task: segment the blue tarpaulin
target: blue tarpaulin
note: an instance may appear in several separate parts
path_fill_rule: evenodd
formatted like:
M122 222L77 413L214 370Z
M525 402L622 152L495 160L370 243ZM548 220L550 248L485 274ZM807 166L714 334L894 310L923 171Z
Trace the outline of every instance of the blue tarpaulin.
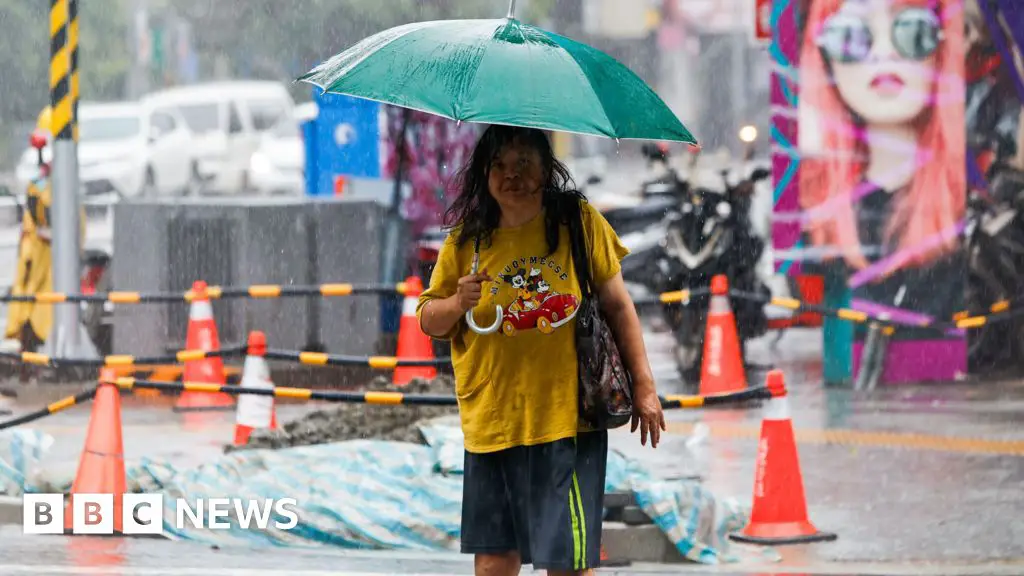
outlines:
M420 427L428 445L370 440L358 440L290 448L236 451L194 468L181 469L167 462L143 459L127 468L129 490L164 493L165 532L171 537L219 545L326 546L354 549L458 550L462 488L463 440L459 427L432 424ZM606 490L632 491L639 505L688 560L708 564L738 561L738 551L725 536L742 528L748 517L747 510L731 499L719 498L697 480L660 480L637 463L612 450L609 455ZM176 498L184 498L194 504L198 498L295 499L299 523L289 531L275 527L274 521L288 522L287 516L273 516L267 529L243 528L235 517L229 518L231 529L176 528ZM10 494L34 490L33 471L52 439L28 430L0 435L0 486L7 486Z

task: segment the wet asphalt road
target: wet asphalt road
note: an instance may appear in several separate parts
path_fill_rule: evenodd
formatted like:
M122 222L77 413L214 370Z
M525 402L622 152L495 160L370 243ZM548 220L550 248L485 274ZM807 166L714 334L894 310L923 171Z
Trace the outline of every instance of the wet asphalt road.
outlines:
M820 383L820 332L790 331L774 351L763 341L752 347L750 359L786 370L811 521L821 529L840 534L836 542L778 549L782 562L709 568L696 566L636 566L609 573L906 574L1024 574L1024 408L1024 382L1003 382L893 388L864 393L823 388ZM400 573L471 574L469 559L457 555L280 550L216 550L181 542L25 536L8 526L0 532L0 574L110 574L114 575ZM760 411L671 411L668 433L659 449L640 448L638 438L620 430L612 434L612 447L643 461L666 477L700 475L717 493L750 502ZM142 398L125 398L123 415L126 458L167 457L185 463L199 463L220 451L233 434L233 414L224 413L182 415ZM88 408L78 407L38 422L38 426L58 439L46 466L56 475L73 475L89 415ZM662 394L682 391L670 359L668 335L651 332L646 337ZM45 390L23 394L12 407L18 413L67 392ZM293 405L279 407L280 419L292 419L310 408Z

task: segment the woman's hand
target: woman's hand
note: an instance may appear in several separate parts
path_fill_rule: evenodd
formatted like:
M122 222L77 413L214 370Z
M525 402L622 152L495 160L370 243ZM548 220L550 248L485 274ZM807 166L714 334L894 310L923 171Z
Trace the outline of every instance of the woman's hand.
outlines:
M641 434L641 444L645 447L648 436L650 436L652 448L656 448L660 440L660 433L666 429L665 421L660 399L657 394L654 383L634 383L633 413L631 427L631 432L635 432L639 426Z
M492 281L485 271L478 274L469 274L459 279L456 296L459 307L463 313L473 309L478 304L481 299L482 293L482 283Z

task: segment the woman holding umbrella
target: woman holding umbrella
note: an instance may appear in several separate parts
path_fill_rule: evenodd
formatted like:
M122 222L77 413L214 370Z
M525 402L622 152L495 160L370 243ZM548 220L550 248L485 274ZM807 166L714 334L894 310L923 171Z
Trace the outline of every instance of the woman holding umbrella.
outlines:
M599 559L607 446L606 431L588 431L578 418L576 350L571 323L581 295L570 252L569 228L574 210L580 212L598 297L633 381L633 431L640 427L642 443L656 447L665 423L647 359L639 320L622 278L619 261L628 253L606 221L572 187L567 169L555 159L546 136L537 129L492 126L484 132L460 178L460 195L445 216L453 230L441 251L428 289L421 295L418 313L423 331L437 338L451 339L460 410L466 446L462 530L462 551L476 554L477 574L516 574L522 562L553 571L574 573L596 566ZM501 334L477 334L462 319L482 302L477 315L482 321L495 304L506 311L499 319ZM478 238L481 273L470 273Z
M543 129L617 138L696 143L691 134L651 89L625 66L598 50L515 20L513 1L506 19L418 22L383 31L332 57L300 78L330 92L371 99L452 119L489 124L458 180L460 195L445 216L451 231L417 311L424 332L450 340L466 451L462 521L462 550L476 555L476 574L516 575L525 562L554 574L582 574L599 565L607 438L605 430L590 430L581 416L576 317L590 319L596 301L619 353L611 368L616 378L626 371L631 382L632 430L641 432L641 444L657 445L665 422L645 352L639 320L620 274L620 260L628 253L603 217L574 189L567 169L555 159ZM576 262L581 251L588 262L588 292L581 291Z

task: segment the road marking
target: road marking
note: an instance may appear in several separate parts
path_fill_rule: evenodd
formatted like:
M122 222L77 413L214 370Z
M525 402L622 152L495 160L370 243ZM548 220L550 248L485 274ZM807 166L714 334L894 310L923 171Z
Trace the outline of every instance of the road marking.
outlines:
M805 429L795 428L794 433L798 443L891 448L902 448L962 453L980 453L1000 455L1024 456L1024 441L1006 441L919 434L841 429ZM760 427L748 425L731 425L712 422L703 422L709 427L712 437L729 438L758 439L760 434ZM665 424L669 433L692 434L696 423L671 421Z

